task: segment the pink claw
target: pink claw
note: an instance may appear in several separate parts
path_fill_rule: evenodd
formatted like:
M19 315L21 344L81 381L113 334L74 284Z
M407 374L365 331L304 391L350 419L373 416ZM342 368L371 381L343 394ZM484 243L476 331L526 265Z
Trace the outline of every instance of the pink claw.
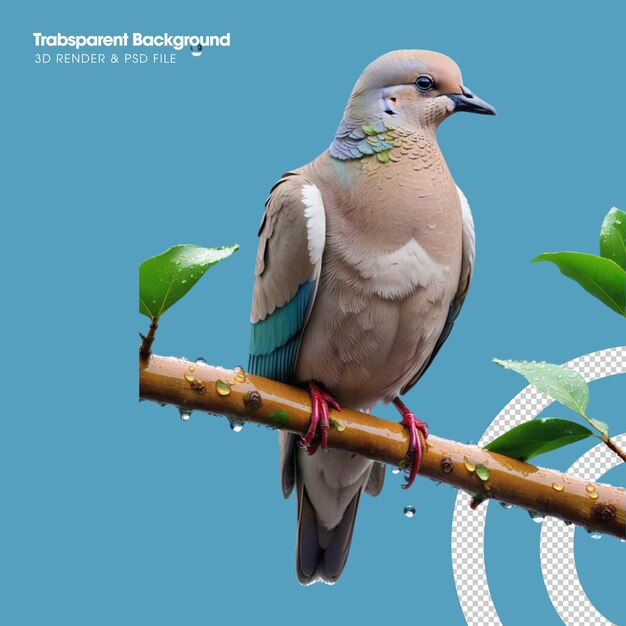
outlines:
M329 405L341 412L340 406L332 396L321 389L316 383L309 381L308 384L312 401L311 421L308 430L304 437L299 440L299 446L307 449L307 453L311 455L315 453L318 447L318 443L312 443L317 431L318 424L320 424L321 434L321 439L320 443L322 448L327 448L328 443L329 419Z
M403 418L402 423L408 427L410 437L409 448L407 453L406 462L411 464L410 470L406 470L406 484L402 485L402 489L408 489L413 483L415 478L419 471L423 454L421 439L418 434L418 429L426 440L428 436L428 424L418 419L398 397L393 402L400 412Z

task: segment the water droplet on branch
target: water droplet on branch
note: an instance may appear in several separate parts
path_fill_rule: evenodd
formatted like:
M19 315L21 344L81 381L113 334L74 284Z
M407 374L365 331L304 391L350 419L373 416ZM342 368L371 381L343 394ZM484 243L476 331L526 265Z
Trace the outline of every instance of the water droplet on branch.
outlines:
M228 418L231 430L236 433L237 433L241 432L244 426L244 424L240 421Z
M231 389L230 384L220 379L216 381L215 386L217 393L222 396L227 396L231 394Z
M476 469L476 464L472 463L466 456L464 459L464 465L468 472L474 472Z

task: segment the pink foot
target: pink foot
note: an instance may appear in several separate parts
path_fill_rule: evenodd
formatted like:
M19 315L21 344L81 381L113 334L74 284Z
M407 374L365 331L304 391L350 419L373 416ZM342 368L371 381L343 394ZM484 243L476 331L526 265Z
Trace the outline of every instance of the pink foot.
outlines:
M393 402L396 407L400 412L403 418L402 423L407 426L409 430L410 440L406 461L407 465L410 464L410 470L406 470L406 477L407 483L401 486L405 489L409 488L413 483L416 476L419 471L423 454L421 439L418 434L418 429L426 440L428 436L428 424L418 419L398 397Z
M318 443L312 443L316 433L318 424L320 424L321 434L321 444L322 448L326 448L328 443L329 417L329 405L341 412L341 407L331 395L324 391L313 381L309 381L308 384L312 401L311 421L308 430L304 437L299 440L298 445L307 449L307 453L311 455L315 453L318 447Z

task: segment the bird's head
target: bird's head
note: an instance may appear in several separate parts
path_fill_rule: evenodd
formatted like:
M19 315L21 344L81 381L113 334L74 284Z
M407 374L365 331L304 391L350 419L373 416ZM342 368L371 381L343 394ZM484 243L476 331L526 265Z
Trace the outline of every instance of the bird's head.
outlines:
M458 110L495 116L496 111L493 107L473 94L463 83L460 70L453 60L440 53L418 50L401 50L385 54L374 61L363 71L353 90L344 116L361 123L367 123L373 120L382 120L390 125L408 128L435 128L447 117Z

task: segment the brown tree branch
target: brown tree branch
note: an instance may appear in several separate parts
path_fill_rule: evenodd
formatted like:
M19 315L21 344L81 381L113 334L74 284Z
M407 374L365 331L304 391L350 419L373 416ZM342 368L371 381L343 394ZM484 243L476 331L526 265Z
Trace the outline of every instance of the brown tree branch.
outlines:
M603 439L603 441L607 447L620 457L626 463L626 452L622 449L610 438Z
M588 482L573 476L523 463L476 447L446 440L429 435L419 474L474 494L477 500L491 498L621 538L626 538L626 492L624 488ZM190 409L216 413L241 421L249 421L299 434L305 433L309 424L311 407L309 394L304 390L259 377L245 374L241 368L230 370L170 357L152 356L140 359L140 398ZM331 409L332 425L329 434L329 447L351 451L382 463L398 466L404 461L408 448L408 434L401 424L347 409L338 412Z
M151 323L149 329L148 335L146 336L140 333L140 335L142 342L139 349L140 351L140 357L145 359L150 356L151 352L151 348L155 337L156 331L158 327L158 317L154 317L156 318L151 318Z

